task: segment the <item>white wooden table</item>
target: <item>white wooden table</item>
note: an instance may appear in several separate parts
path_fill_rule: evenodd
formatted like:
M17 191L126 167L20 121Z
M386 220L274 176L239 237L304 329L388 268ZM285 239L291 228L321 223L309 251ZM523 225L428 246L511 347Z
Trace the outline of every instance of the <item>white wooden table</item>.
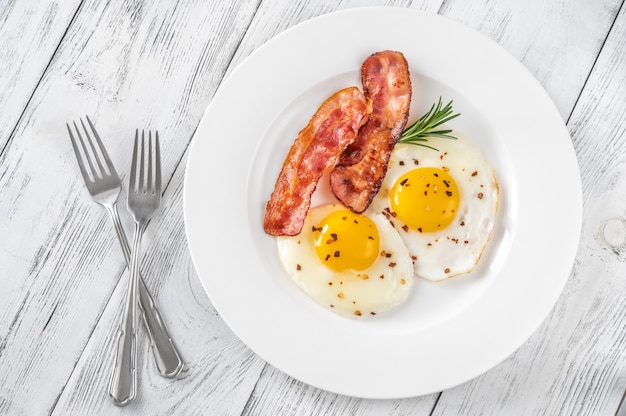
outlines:
M626 7L624 0L498 0L476 1L448 0L342 0L312 1L299 0L167 1L26 0L18 2L0 1L0 305L0 415L94 415L98 414L191 415L614 415L626 387L626 116ZM577 257L563 294L541 327L520 349L492 370L464 384L436 394L403 400L366 400L340 396L308 386L281 373L250 351L223 322L204 293L191 261L184 232L182 190L190 141L205 109L227 73L264 42L297 23L335 10L372 5L412 8L440 14L467 25L493 39L522 62L547 90L571 133L582 176L584 219ZM106 393L128 273L106 212L91 201L77 168L64 123L87 114L95 121L126 184L132 133L136 127L157 128L163 137L164 211L147 230L142 267L146 280L186 361L185 369L175 381L157 376L146 337L139 337L139 398L126 408L115 407ZM131 230L131 216L121 211L127 230Z

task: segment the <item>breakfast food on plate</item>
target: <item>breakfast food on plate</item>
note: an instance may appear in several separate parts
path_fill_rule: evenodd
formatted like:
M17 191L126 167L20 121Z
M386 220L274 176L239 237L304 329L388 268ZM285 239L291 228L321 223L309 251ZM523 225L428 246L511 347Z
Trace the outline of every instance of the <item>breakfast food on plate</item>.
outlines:
M406 299L416 276L433 281L438 281L472 271L479 260L490 238L498 205L499 189L493 170L478 147L459 133L441 127L460 114L452 114L452 102L442 107L441 99L421 118L405 129L411 100L411 81L407 63L401 52L383 51L372 54L362 63L361 72L364 94L355 87L340 90L324 102L295 140L284 162L265 212L264 227L266 233L276 237L280 261L290 277L307 295L326 308L343 316L356 318L374 315L397 306ZM330 189L339 202L311 208L311 197L324 173L329 173Z
M321 305L341 315L354 318L374 315L402 303L407 297L413 282L413 265L407 249L396 231L382 214L371 215L357 214L340 204L330 204L312 208L307 215L302 232L297 236L277 238L279 257L287 273L302 290Z
M373 109L368 121L360 130L356 140L343 153L330 175L331 189L335 196L345 205L356 212L362 212L366 210L382 183L392 149L401 135L407 122L412 93L410 75L407 62L402 53L388 50L372 54L361 65L361 76L365 96L373 101Z
M428 145L440 151L411 144L398 143L393 151L385 179L379 192L372 202L370 210L385 214L397 230L412 256L416 258L414 266L416 275L431 280L438 281L471 271L477 263L490 237L498 205L499 189L493 170L478 147L458 132L454 132L455 140L437 137L428 137Z
M350 87L336 92L324 102L313 116L306 127L299 132L285 160L270 199L267 203L263 229L270 235L296 235L300 232L310 205L310 199L321 176L333 167L339 156L348 145L354 141L361 126L366 122L371 111L371 103L357 87Z

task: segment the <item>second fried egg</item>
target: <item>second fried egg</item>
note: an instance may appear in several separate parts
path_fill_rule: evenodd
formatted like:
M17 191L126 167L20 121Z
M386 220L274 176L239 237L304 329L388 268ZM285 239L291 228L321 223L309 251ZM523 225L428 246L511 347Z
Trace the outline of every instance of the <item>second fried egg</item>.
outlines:
M458 132L453 132L457 140L433 137L428 138L428 145L440 151L410 144L398 143L392 152L386 176L379 192L372 202L369 211L383 213L397 230L415 260L414 267L415 274L429 280L438 281L471 271L478 262L491 235L498 204L499 190L493 170L478 147Z

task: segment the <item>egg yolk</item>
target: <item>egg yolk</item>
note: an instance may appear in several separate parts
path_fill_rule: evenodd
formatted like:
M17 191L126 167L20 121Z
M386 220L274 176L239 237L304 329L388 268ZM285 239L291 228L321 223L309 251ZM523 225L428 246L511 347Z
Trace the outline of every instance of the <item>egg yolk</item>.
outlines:
M390 192L391 207L396 216L412 229L421 232L430 232L445 228L454 220L460 201L459 191L455 180L444 170L431 167L425 167L410 171L399 178L393 186Z
M313 228L314 244L318 257L328 267L336 271L353 270L359 271L364 270L371 266L379 255L380 241L378 230L374 222L367 216L354 213L347 209L333 212L327 216Z

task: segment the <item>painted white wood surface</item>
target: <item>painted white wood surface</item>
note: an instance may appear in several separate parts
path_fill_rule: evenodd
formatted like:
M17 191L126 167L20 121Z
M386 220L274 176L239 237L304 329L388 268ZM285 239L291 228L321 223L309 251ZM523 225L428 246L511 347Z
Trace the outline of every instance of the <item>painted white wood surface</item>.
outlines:
M626 12L623 0L489 1L296 1L282 0L111 2L56 2L51 1L0 2L0 240L0 415L72 414L354 415L612 415L626 387L626 222ZM243 345L219 317L201 288L187 249L182 212L182 190L187 153L193 132L225 74L271 37L304 20L336 10L371 5L409 7L441 14L474 28L496 41L523 63L545 87L568 125L581 167L585 217L577 259L563 295L543 325L517 352L481 377L438 394L402 400L363 400L340 396L310 387L275 370ZM157 376L145 336L140 341L140 392L138 400L126 408L115 408L105 394L113 357L113 342L127 280L124 262L106 213L89 199L72 153L64 123L88 113L92 117L123 179L127 181L130 142L134 128L158 128L163 139L163 168L167 184L162 215L147 229L143 274L188 365L175 381ZM130 231L130 217L122 211L123 220Z

